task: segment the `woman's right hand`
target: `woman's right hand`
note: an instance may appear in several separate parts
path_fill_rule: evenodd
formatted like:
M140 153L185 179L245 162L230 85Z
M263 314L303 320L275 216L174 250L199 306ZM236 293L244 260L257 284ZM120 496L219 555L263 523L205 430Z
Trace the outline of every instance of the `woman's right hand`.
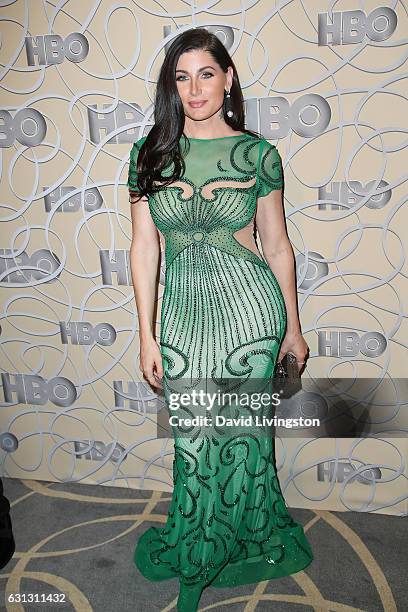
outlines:
M160 381L163 377L162 357L159 345L154 338L147 340L140 340L140 369L144 376L151 385L158 388L164 388Z

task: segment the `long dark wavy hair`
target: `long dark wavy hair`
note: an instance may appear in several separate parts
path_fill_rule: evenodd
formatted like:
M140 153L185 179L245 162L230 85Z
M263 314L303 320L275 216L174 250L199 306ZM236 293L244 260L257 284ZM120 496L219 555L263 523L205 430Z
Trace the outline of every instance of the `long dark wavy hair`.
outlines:
M225 122L234 130L249 134L261 138L260 134L245 128L244 104L243 97L238 75L233 61L225 47L216 35L203 28L194 28L182 32L172 42L165 56L159 75L156 90L154 106L154 124L140 149L137 171L138 199L153 193L179 179L185 173L185 164L180 145L180 141L184 128L185 116L182 102L178 92L176 81L176 69L179 58L183 53L197 49L209 52L225 73L230 65L233 69L233 79L230 91L230 105L234 115L230 118L225 111L225 98L224 102L224 114ZM174 167L172 174L162 175L162 171L172 163Z

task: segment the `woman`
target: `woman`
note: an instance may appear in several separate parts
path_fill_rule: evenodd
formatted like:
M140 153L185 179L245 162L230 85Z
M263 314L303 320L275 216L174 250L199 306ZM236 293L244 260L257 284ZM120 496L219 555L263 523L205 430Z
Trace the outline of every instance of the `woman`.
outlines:
M202 380L220 385L234 379L270 380L276 364L288 351L295 355L301 369L309 349L301 333L297 310L293 252L286 233L282 201L282 163L277 149L256 133L244 128L243 99L237 72L229 54L218 38L203 28L187 30L175 38L167 52L158 79L155 104L155 123L148 135L138 140L131 149L128 182L133 230L130 257L140 328L140 370L152 386L164 388L167 407L171 389L192 391ZM187 430L174 426L173 494L165 528L150 527L140 538L134 555L137 567L150 580L180 579L180 590L177 604L180 611L196 611L203 588L207 586L225 587L284 576L305 568L314 557L301 525L294 522L289 514L277 479L272 437L231 431L226 437L212 429L208 436L198 426ZM155 341L152 323L160 249L160 233L165 241L166 273L161 315L160 345ZM259 232L265 261L261 257L253 238L254 220ZM196 409L188 405L183 411L193 417Z

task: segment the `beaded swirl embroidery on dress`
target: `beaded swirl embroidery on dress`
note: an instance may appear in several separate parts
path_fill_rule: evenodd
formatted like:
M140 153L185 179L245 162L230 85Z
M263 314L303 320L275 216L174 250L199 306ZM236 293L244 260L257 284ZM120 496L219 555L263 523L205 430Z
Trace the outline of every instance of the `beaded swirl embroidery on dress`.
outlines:
M149 197L148 202L152 219L165 240L166 281L162 301L160 339L166 400L173 381L182 381L186 390L193 389L197 382L206 378L221 384L226 377L251 376L268 379L272 374L286 326L286 311L283 296L275 276L260 255L252 236L258 198L282 187L283 177L281 160L277 148L265 141L244 133L239 137L208 140L190 140L190 149L185 157L186 173L179 180ZM230 586L291 574L308 565L312 559L312 553L302 527L291 518L282 494L276 472L273 439L266 437L232 435L228 437L199 436L199 427L193 429L189 438L181 437L174 427L173 492L165 528L149 528L139 540L135 553L135 562L144 575L154 581L178 576L185 585L210 584L217 586ZM145 137L133 145L130 158L128 188L136 189L138 151Z

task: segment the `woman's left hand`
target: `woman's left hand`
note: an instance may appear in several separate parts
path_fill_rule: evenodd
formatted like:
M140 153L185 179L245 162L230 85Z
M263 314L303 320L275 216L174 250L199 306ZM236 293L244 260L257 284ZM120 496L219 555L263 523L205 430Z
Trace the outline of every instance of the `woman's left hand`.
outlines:
M278 359L279 363L288 352L296 356L297 364L300 371L303 367L307 359L309 348L304 338L300 332L295 333L286 333L280 349Z

